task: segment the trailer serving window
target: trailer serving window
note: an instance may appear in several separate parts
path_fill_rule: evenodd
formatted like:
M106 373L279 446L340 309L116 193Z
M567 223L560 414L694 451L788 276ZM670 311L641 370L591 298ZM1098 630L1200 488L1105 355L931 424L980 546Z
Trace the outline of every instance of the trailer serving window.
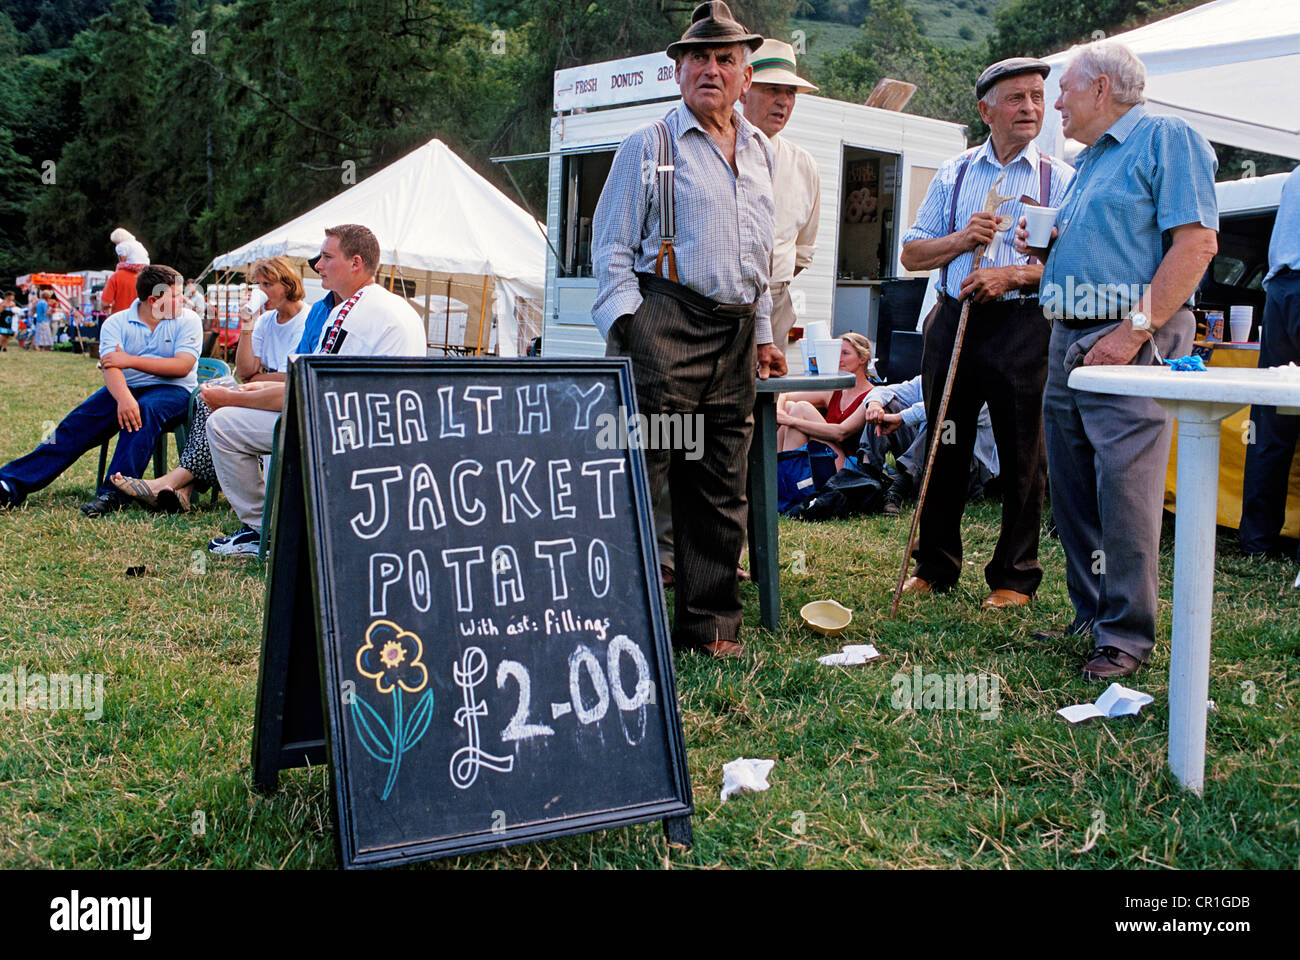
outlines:
M590 152L564 156L561 184L560 258L559 277L593 277L591 249L592 222L599 197L611 169L615 152L612 148L606 151Z
M878 280L894 276L898 189L901 160L899 155L845 145L843 152L837 274L839 280Z

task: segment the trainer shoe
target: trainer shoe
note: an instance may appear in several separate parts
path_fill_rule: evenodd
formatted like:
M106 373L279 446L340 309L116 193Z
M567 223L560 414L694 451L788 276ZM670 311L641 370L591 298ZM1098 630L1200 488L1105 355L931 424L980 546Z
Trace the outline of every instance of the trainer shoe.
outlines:
M209 552L220 555L227 555L258 556L260 549L261 533L245 524L236 532L227 536L214 539L208 544Z
M0 479L0 509L5 509L19 506L22 501L15 488L7 481Z

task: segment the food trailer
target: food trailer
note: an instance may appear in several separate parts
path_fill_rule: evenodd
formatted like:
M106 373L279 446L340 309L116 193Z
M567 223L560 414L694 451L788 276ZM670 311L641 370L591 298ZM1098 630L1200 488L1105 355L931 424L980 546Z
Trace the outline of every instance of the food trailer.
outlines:
M814 261L791 285L791 294L800 322L827 321L835 335L855 329L874 341L881 281L910 275L899 262L900 238L913 221L926 189L941 164L967 147L964 127L949 122L802 94L783 136L808 150L817 161L821 178L821 218ZM541 353L548 356L602 356L605 345L589 314L597 291L591 260L592 217L619 142L633 129L664 116L680 99L672 62L663 52L557 71L554 80L554 114L551 124L547 225L549 241Z

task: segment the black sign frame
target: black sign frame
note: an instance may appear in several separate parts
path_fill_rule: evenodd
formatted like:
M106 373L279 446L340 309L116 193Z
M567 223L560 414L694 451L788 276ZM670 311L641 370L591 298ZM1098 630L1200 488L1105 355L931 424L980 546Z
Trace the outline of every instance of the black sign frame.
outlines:
M517 377L525 367L530 376L554 375L616 377L619 404L632 416L636 411L631 362L624 358L577 360L416 359L312 356L296 359L291 368L271 476L273 513L266 520L271 549L265 598L263 635L252 760L254 785L267 793L277 788L279 770L329 762L337 853L344 869L376 867L503 848L511 845L660 820L670 843L691 846L693 805L662 586L659 575L654 528L643 451L633 443L627 448L641 572L653 635L652 640L672 791L672 798L457 835L378 850L357 851L344 769L344 713L337 672L334 595L329 563L330 531L322 528L324 489L313 471L313 446L322 442L314 426L324 422L319 376L331 372L372 374L376 376L431 376L442 386L450 375L471 375L482 383L501 373Z

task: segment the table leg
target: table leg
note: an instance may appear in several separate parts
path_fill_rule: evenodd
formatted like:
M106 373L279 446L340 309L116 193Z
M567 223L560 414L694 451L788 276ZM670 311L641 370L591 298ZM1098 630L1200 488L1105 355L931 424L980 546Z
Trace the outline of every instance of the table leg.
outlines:
M1170 680L1170 736L1168 754L1170 767L1179 784L1198 793L1203 790L1210 658L1220 435L1220 417L1198 418L1186 406L1179 410L1174 585Z
M749 515L748 523L750 572L759 589L760 620L764 628L775 631L779 622L780 609L779 582L779 551L777 521L776 432L776 396L770 393L758 393L754 411L754 425L748 459L748 483Z

